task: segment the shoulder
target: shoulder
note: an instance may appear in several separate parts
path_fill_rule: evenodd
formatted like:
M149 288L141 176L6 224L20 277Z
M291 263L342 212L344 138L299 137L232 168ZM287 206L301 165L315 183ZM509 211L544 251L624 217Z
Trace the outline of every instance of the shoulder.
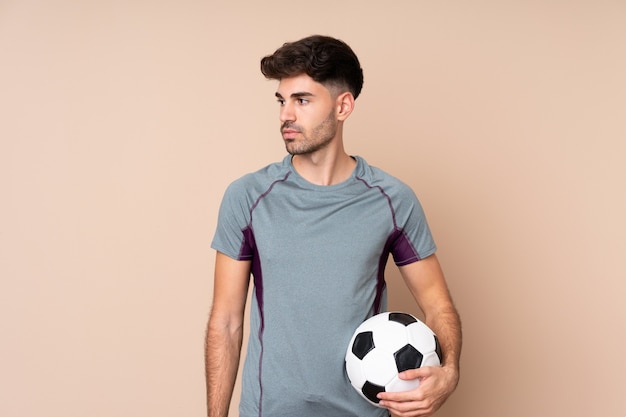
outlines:
M272 163L256 171L246 174L230 183L226 190L225 198L240 198L255 199L266 192L274 184L279 181L283 181L289 176L290 168L286 157L283 161Z
M385 194L391 197L401 198L406 197L413 198L415 194L412 188L403 181L395 176L390 174L382 169L368 164L362 157L355 157L358 162L356 175L358 179L362 181L369 187L377 187Z

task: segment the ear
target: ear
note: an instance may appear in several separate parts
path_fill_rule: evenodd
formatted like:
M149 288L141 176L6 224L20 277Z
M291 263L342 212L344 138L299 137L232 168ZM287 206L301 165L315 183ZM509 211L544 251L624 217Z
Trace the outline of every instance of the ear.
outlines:
M336 107L337 111L336 116L338 121L345 121L354 109L355 100L351 92L345 92L338 95L336 99Z

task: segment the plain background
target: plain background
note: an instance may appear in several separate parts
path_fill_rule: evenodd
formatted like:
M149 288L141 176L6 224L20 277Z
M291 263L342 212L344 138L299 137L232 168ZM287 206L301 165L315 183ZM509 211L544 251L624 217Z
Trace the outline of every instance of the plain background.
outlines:
M626 416L625 296L626 208L626 3L620 0L526 1L319 1L315 2L151 0L1 0L0 15L0 415L6 417L205 416L203 341L212 288L213 251L209 247L223 190L233 179L283 157L274 82L264 80L258 69L259 59L286 42L318 32L348 41L360 58L365 72L365 87L346 128L346 148L411 184L422 201L439 246L439 254L465 328L461 383L438 417ZM389 269L391 308L417 313L393 267Z

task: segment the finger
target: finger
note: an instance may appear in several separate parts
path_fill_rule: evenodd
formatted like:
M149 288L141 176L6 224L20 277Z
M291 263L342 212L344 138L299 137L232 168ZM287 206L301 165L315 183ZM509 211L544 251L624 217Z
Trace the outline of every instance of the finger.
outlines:
M421 379L428 377L432 375L432 370L428 367L424 367L422 368L410 369L402 372L398 374L399 378L404 380Z
M410 391L388 392L381 392L376 396L381 400L395 402L400 403L404 403L408 402L415 401L419 402L424 400L424 396L422 392L418 389L419 390Z
M380 405L388 409L394 416L403 417L407 417L428 416L428 410L425 406L418 402L414 401L403 402L387 401L381 401Z

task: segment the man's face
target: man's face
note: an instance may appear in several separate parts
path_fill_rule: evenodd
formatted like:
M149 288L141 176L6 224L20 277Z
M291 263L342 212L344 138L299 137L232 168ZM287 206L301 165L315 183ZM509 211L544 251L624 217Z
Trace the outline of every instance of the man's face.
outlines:
M334 140L338 129L338 123L336 115L335 99L327 88L304 73L303 75L281 79L276 94L280 107L281 132L284 140L287 152L293 155L310 154L324 148Z

